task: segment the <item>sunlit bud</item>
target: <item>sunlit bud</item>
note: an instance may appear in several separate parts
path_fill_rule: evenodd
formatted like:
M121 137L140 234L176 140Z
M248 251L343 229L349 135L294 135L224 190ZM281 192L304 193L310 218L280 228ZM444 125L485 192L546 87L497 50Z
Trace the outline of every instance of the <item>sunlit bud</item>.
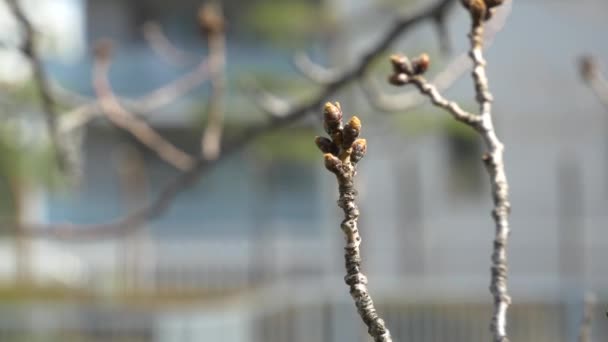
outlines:
M327 133L331 135L336 131L340 129L341 124L343 115L340 107L338 103L334 104L327 102L324 107L323 114L324 112L324 127Z
M413 74L416 75L420 75L425 73L428 69L430 65L430 59L428 55L429 54L424 53L419 56L419 57L412 61Z
M340 152L338 146L329 139L324 137L315 137L315 142L320 151L324 153L330 153L336 155Z
M394 73L403 73L407 75L411 75L413 71L413 69L411 63L408 58L404 55L403 55L393 54L395 55L391 55L390 59L393 69Z
M326 153L325 155L324 153L324 162L326 169L333 173L337 174L340 173L340 168L342 164L342 163L337 157L330 153Z
M483 20L486 20L487 10L486 3L482 0L461 0L463 6L468 9L470 13L474 23L479 23Z
M343 130L343 136L342 147L346 148L350 147L354 141L358 138L361 130L361 122L359 118L354 115L345 126Z
M365 139L358 139L353 143L352 148L351 157L351 162L356 163L358 162L365 156L367 148Z

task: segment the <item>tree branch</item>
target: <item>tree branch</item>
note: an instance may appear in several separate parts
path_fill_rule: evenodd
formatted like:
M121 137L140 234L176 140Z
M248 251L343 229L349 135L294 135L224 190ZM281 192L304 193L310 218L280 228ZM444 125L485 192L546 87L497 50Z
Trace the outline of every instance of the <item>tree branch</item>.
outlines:
M357 63L343 72L339 78L323 87L315 97L298 105L292 106L282 116L274 117L270 120L251 126L240 135L224 141L222 151L218 158L210 161L199 157L191 169L177 177L164 187L160 193L152 202L138 210L111 222L86 225L62 224L40 225L26 225L27 230L32 234L62 238L81 239L92 238L96 239L124 234L138 227L142 222L156 218L165 213L177 195L197 181L201 175L213 168L220 161L247 146L258 137L293 123L319 109L327 98L332 96L351 82L361 77L368 70L375 59L384 53L401 35L423 22L433 17L437 12L447 10L454 0L440 0L418 12L397 19L384 36L362 56Z
M22 29L24 34L24 40L21 47L22 53L28 58L33 70L33 74L41 102L42 109L44 114L51 143L56 154L57 160L61 169L64 170L68 167L69 161L68 155L64 148L57 124L58 116L55 105L50 86L42 61L35 44L35 29L19 4L17 0L6 0L9 8L15 18Z
M411 62L404 56L391 58L394 72L390 79L393 84L398 85L414 84L424 94L431 98L434 104L449 111L453 117L469 126L478 132L486 145L487 151L482 158L490 178L494 208L492 212L496 228L493 246L490 290L494 298L494 310L490 328L495 342L508 342L506 330L507 324L507 309L511 302L507 289L507 254L506 249L510 231L508 220L510 209L508 185L503 158L504 146L496 134L492 118L492 105L493 97L489 89L488 79L486 73L486 63L483 53L483 34L485 22L490 19L496 7L502 4L503 0L464 0L463 4L469 11L471 15L472 27L469 35L471 48L469 54L473 64L473 70L472 74L476 97L479 107L479 114L475 116L459 110L454 103L443 99L434 87L425 82L420 75L424 73L428 68L429 63L428 56L423 55Z
M195 60L193 55L176 47L165 34L160 24L153 21L147 21L142 27L143 36L153 51L167 62L176 66L183 66Z
M226 62L225 47L224 19L221 12L221 8L217 5L207 3L200 8L199 13L199 25L208 38L209 62L209 68L211 87L211 93L209 97L207 111L207 123L201 139L201 152L202 158L208 160L215 159L219 156L222 132L223 120L223 106L225 87L225 74L224 70Z
M361 121L356 117L352 117L344 127L342 123L343 114L339 104L327 103L324 108L324 127L331 140L323 137L317 137L315 141L320 150L324 153L325 167L331 172L335 174L338 183L339 195L338 205L343 210L345 217L341 224L341 228L345 235L346 240L345 253L345 265L347 273L345 277L345 282L350 288L350 293L362 319L367 326L369 335L377 342L392 342L390 333L384 322L379 316L367 287L368 279L360 270L362 260L360 250L361 238L359 233L358 224L359 211L356 202L357 192L354 185L354 180L357 172L356 165L364 157L367 148L365 139L358 139L361 128Z
M170 143L144 121L121 106L113 92L108 77L108 72L110 64L110 52L111 48L109 41L99 42L96 47L93 71L93 86L98 97L101 109L110 122L129 133L144 145L154 152L163 160L169 164L182 171L186 171L192 168L195 162L193 158Z

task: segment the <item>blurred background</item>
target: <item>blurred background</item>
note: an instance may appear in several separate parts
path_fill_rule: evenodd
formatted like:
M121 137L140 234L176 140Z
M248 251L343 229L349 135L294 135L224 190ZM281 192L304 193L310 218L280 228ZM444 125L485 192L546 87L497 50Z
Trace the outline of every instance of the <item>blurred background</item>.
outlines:
M196 19L201 0L18 0L34 27L34 38L56 103L61 136L69 151L69 166L59 167L50 146L39 95L28 59L19 49L26 34L3 0L0 4L0 212L3 227L0 242L0 341L211 341L242 342L369 341L343 280L343 238L335 178L325 170L312 138L322 134L321 108L295 123L266 133L221 159L175 199L161 216L133 224L120 234L86 234L86 240L47 234L53 224L73 223L71 232L78 235L91 224L116 220L152 201L180 172L95 108L94 46L102 37L113 41L108 78L117 97L164 138L187 153L198 156L211 102L221 103L224 137L235 138L249 127L273 120L255 101L268 96L280 105L306 103L323 91L323 86L304 77L294 66L293 57L305 52L311 60L338 73L353 66L389 29L397 17L417 14L438 0L226 0L218 3L227 22L219 34L225 41L225 60L223 92L215 92L207 58L213 48L210 32L202 32ZM591 53L608 69L608 2L602 0L516 1L487 54L497 130L506 147L506 165L511 187L512 231L509 249L509 291L514 301L509 313L509 333L513 341L575 341L583 314L584 293L596 293L593 333L596 342L608 338L608 226L608 112L578 75L578 56ZM489 269L494 229L487 176L479 160L484 149L476 135L430 104L390 112L371 105L357 79L326 100L340 101L346 114L361 116L369 151L359 168L363 272L369 277L372 296L397 341L488 341L492 306ZM458 54L467 51L469 19L456 0L441 20L446 34L438 37L437 21L425 20L401 36L371 67L368 74L381 84L390 72L387 54L398 51L414 56L427 51L433 60L430 75L440 73ZM470 77L467 71L445 94L467 108L476 109ZM381 85L381 91L395 95L409 90ZM21 226L35 225L28 235ZM170 91L154 92L168 84Z

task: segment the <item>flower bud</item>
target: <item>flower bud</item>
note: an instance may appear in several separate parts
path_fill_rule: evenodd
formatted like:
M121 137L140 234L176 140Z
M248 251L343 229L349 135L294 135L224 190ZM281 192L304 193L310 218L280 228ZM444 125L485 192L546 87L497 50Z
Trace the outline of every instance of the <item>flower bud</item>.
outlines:
M315 139L315 142L320 151L324 153L330 153L334 155L336 155L340 152L338 146L329 139L324 137L318 137L318 135Z
M413 69L411 63L407 57L403 55L394 54L390 56L391 65L392 63L394 73L397 74L403 73L407 75L411 75L413 71Z
M221 13L221 9L217 6L209 3L203 5L199 8L198 15L198 20L199 26L204 35L211 34L218 34L224 32L225 27L225 23Z
M428 69L430 65L430 59L428 55L429 54L424 53L419 56L419 57L412 61L412 67L414 76L415 75L420 75L425 73Z
M485 3L488 9L502 5L504 2L504 0L485 0Z
M324 127L327 133L331 135L336 131L340 129L341 124L343 115L340 106L338 102L334 104L327 102L324 107L323 114L324 112Z
M360 133L361 129L361 122L359 118L355 116L353 116L346 125L343 130L343 135L342 146L345 148L349 148L358 137Z
M483 20L487 20L487 6L484 0L461 0L463 6L468 9L471 15L474 24L479 24Z
M366 143L366 139L357 139L352 145L352 150L350 158L352 163L356 163L358 162L365 156L367 148Z
M339 174L340 172L340 167L342 166L342 162L335 156L330 153L326 153L325 155L324 153L324 164L326 168L326 169L335 174Z

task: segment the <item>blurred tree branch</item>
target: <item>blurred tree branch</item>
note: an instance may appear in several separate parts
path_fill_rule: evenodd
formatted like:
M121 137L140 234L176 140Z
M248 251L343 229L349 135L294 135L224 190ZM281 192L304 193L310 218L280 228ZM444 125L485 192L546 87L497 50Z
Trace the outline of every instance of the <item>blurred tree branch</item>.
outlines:
M65 170L68 168L69 160L68 154L65 149L58 127L58 116L47 75L43 65L35 43L35 31L33 25L28 19L17 0L6 0L7 5L23 31L23 41L20 49L30 62L38 92L40 97L42 109L44 114L47 126L49 138L53 147L60 169Z
M280 115L272 116L269 120L250 126L238 136L223 140L221 153L216 159L210 160L199 156L191 169L183 173L168 183L151 203L123 217L106 223L79 225L69 223L44 225L26 224L25 227L30 234L78 239L111 237L125 234L140 226L142 222L156 218L164 214L178 194L188 188L207 172L227 157L249 145L255 139L270 132L286 126L318 110L326 100L351 83L363 77L377 57L381 56L400 36L422 23L432 19L448 10L455 0L440 0L416 12L398 18L381 38L361 56L355 64L343 70L338 78L329 83L322 86L317 95L308 100L288 107L286 111Z

